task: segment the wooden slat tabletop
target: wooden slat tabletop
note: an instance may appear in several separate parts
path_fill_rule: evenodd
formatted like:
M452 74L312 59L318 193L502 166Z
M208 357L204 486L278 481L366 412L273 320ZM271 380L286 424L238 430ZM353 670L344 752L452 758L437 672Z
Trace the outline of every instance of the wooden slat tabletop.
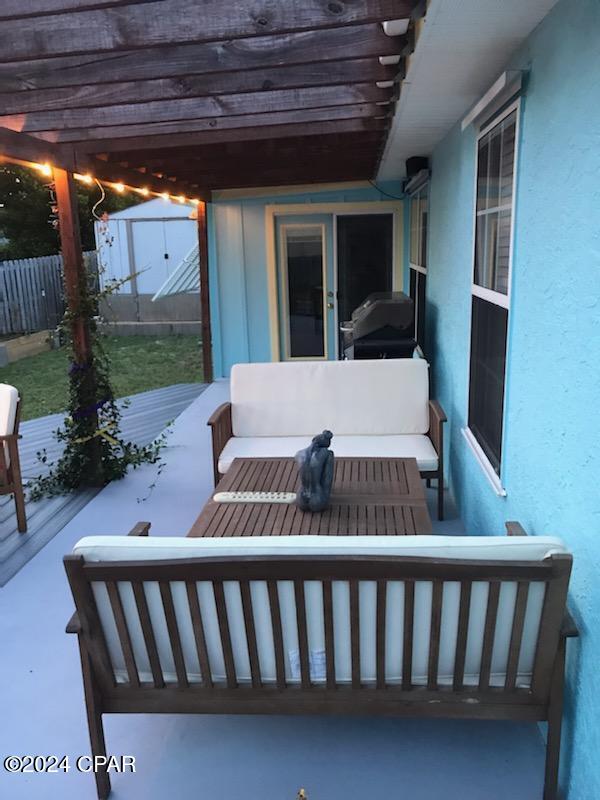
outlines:
M401 535L430 533L432 528L419 471L415 460L403 458L336 458L330 507L320 513L303 512L294 504L258 503L218 503L210 499L189 532L190 537L211 536L265 536L301 534L355 535L364 534ZM243 491L296 492L299 482L297 466L293 458L263 458L259 459L235 459L218 486L218 491Z

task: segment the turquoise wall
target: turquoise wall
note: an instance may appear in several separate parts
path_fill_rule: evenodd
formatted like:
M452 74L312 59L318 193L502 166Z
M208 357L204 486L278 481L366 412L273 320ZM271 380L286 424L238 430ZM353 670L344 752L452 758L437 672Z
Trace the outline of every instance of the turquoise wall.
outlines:
M466 425L473 230L475 130L454 128L433 154L430 209L428 291L428 347L432 354L434 390L448 414L450 483L468 530L473 534L501 533L505 520L518 519L531 534L559 534L575 553L570 603L581 629L581 639L570 648L562 779L570 800L597 800L600 796L600 495L600 425L598 415L600 396L600 3L596 0L561 0L506 67L530 70L522 104L518 168L502 478L508 497L497 498L459 431Z
M271 357L266 260L265 205L274 204L378 201L391 199L388 194L396 198L400 193L400 183L385 183L379 192L376 188L339 188L332 192L315 187L313 191L295 194L227 199L213 198L209 214L211 319L215 378L227 376L232 365L238 362L270 361Z

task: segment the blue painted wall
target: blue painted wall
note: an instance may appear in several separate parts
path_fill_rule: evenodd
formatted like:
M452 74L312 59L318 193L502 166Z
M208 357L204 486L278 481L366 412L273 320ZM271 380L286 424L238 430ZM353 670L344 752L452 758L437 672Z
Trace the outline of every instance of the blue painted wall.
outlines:
M570 602L583 633L569 657L567 718L562 777L570 800L597 800L600 796L600 529L600 407L600 3L596 0L561 0L506 67L530 70L521 111L505 419L505 439L502 478L508 497L497 498L459 431L466 425L473 230L475 130L454 128L433 154L430 209L428 291L428 348L432 357L435 392L449 415L449 478L467 529L474 534L501 533L505 520L518 519L531 534L560 534L575 554Z
M273 204L378 201L391 199L386 193L396 197L400 194L400 183L387 183L381 186L382 192L372 188L340 188L333 191L316 188L312 191L297 194L213 200L209 217L211 318L213 337L213 354L215 377L227 376L232 365L238 362L270 361L271 357L266 260L265 217L265 205Z

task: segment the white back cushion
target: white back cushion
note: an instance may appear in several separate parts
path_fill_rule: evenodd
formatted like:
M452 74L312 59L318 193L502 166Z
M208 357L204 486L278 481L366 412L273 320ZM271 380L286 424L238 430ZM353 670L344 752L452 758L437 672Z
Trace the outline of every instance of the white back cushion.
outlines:
M329 429L335 434L379 435L396 434L426 434L429 428L428 398L428 363L421 359L381 359L360 361L296 362L238 364L231 370L231 391L233 434L240 437L257 436L274 436L315 435L324 429Z
M90 562L109 561L183 559L226 556L295 555L373 555L445 558L538 561L554 553L567 552L560 539L549 537L348 536L310 536L226 538L116 537L88 537L79 541L73 550ZM386 679L390 684L401 681L404 586L400 581L388 583L386 630ZM413 657L413 682L426 683L428 660L432 586L428 581L417 581L415 593ZM347 581L333 581L333 599L336 676L339 682L351 682L349 590ZM368 683L375 681L376 583L363 580L359 583L361 679ZM251 590L261 672L264 682L274 682L276 675L269 606L266 583L253 580ZM447 582L444 586L439 671L440 683L452 683L460 592L459 582ZM504 682L517 588L514 582L502 583L492 662L492 684L500 686ZM320 582L307 582L305 594L312 679L323 683L324 626L322 589ZM478 680L488 589L487 583L473 583L464 682L476 684ZM240 682L250 681L250 670L239 586L236 582L225 582L225 594L237 677ZM292 582L277 582L281 609L287 680L293 683L299 681L296 612ZM544 592L543 585L531 584L518 671L519 685L529 686ZM213 679L223 681L225 672L213 591L209 582L201 581L197 585ZM201 680L184 583L172 581L171 586L188 676L192 682ZM157 583L147 582L144 586L156 638L161 664L167 680L175 680L175 669ZM151 672L131 587L124 581L119 586L141 680L151 680ZM104 583L93 586L110 653L118 679L126 680L125 664Z
M4 383L0 383L0 435L8 435L13 433L15 424L17 406L19 397L17 389L10 385ZM5 456L7 467L10 463L8 447L5 443L4 448Z

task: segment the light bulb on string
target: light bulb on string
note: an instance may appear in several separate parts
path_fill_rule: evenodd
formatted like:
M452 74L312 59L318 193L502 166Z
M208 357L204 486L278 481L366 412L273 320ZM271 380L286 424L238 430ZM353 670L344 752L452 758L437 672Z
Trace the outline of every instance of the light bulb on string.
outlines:
M42 164L35 164L35 168L43 175L47 177L52 177L52 168L50 164L46 162Z

